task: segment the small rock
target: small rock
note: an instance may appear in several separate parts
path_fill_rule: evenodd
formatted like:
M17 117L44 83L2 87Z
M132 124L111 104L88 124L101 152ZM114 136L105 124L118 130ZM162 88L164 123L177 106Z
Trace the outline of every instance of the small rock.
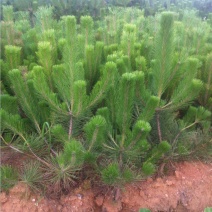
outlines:
M169 180L167 180L166 183L168 186L174 185L174 182Z
M76 201L77 200L77 196L70 196L66 202L71 201Z
M148 177L146 181L148 182L146 183L149 183L153 182L153 179L149 177L149 179Z
M193 184L191 181L187 181L187 185L191 187Z
M177 179L181 179L182 177L182 173L178 171L175 171L175 175Z
M7 202L8 198L5 192L1 192L3 193L0 193L0 203L2 204L6 202Z
M159 183L163 183L163 182L162 178L157 178L157 182Z
M19 198L15 198L11 200L12 204L19 204L20 200Z
M82 199L83 195L81 194L77 194L78 199Z
M57 207L57 211L61 211L62 209L62 205L58 205Z
M163 184L164 184L162 179L161 178L157 178L156 182L153 184L154 189L155 188L163 186Z
M78 188L76 188L74 192L75 194L82 193L83 189L80 187Z
M154 188L162 187L161 186L161 184L159 183L155 183L153 187Z
M122 205L121 201L117 201L115 204L113 201L104 201L103 205L101 206L103 207L102 211L107 212L117 212L122 211Z
M160 198L157 198L155 197L151 199L152 204L155 205L153 204L157 205L160 205L161 203L160 202Z
M95 199L95 201L96 205L100 207L101 206L103 205L104 197L102 196L97 196Z
M139 194L143 199L146 199L147 197L143 191L141 190Z

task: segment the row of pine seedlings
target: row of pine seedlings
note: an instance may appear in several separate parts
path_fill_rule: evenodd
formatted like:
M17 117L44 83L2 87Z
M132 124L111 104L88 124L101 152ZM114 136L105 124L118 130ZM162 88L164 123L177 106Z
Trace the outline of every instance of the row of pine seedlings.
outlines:
M27 156L28 159L20 171L10 166L1 166L2 178L2 189L7 189L19 181L26 183L30 188L41 191L47 194L59 196L68 191L84 179L90 179L91 185L96 181L114 188L119 189L127 183L143 179L159 171L165 173L164 167L171 161L188 158L202 159L211 158L211 153L212 65L212 19L204 22L194 14L186 12L183 17L179 17L177 13L169 12L160 13L155 16L144 17L143 12L138 9L127 8L106 15L101 20L95 21L89 16L83 16L78 20L73 16L64 16L57 20L53 19L53 11L51 7L40 7L36 13L33 25L29 21L28 14L23 12L15 13L11 6L4 6L1 24L1 118L1 138L3 147L11 148L16 151Z

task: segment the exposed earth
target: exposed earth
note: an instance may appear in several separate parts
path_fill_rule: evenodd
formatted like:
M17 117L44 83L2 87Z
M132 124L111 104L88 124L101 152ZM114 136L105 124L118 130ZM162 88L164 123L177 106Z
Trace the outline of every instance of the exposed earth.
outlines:
M91 183L87 180L82 183L79 187L75 189L67 195L62 196L60 200L53 200L42 197L30 191L25 184L21 183L18 184L10 190L8 194L4 192L0 193L1 212L82 212L88 212L92 211L97 212L138 212L140 208L147 208L153 211L165 211L170 212L174 211L179 212L203 212L205 207L212 207L212 164L206 164L202 162L194 161L192 162L183 162L173 163L172 167L173 171L166 176L146 179L146 180L126 185L120 192L118 199L114 199L114 190L110 189L101 189L91 186Z

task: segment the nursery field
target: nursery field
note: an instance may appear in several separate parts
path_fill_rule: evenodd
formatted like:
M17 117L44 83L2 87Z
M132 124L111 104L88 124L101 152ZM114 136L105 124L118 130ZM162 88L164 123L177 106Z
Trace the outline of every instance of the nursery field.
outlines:
M34 211L109 211L191 211L198 212L212 206L212 47L212 13L205 10L205 18L201 17L203 12L186 7L183 11L178 1L170 5L165 0L162 8L156 5L154 11L148 7L132 6L132 0L122 5L117 5L89 7L76 14L65 4L44 6L33 3L29 8L21 10L15 0L10 5L2 4L1 31L1 93L0 97L1 107L0 111L1 125L1 169L0 173L1 185L0 201L3 212Z

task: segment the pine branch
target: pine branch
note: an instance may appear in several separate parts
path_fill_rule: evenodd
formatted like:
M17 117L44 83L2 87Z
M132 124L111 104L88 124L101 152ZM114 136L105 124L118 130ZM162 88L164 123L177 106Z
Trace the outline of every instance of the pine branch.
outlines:
M74 116L77 117L84 112L87 104L87 100L88 98L86 94L86 82L81 80L79 80L74 82L74 89L73 87L74 92L73 97L74 101L72 103L72 109L71 109Z
M1 107L3 109L9 113L14 115L17 114L18 114L18 109L17 98L13 96L11 96L7 94L4 95L3 93L0 97Z
M26 114L32 122L34 125L38 133L41 133L40 124L40 119L39 114L37 110L37 108L34 103L34 100L30 94L28 87L23 80L21 74L19 70L15 69L11 71L10 70L9 77L10 75L10 79L13 85L14 91L16 95L20 105Z
M98 103L105 97L106 93L109 89L111 84L112 84L114 77L117 72L117 69L115 64L111 62L107 62L103 71L103 75L100 80L96 83L92 91L91 92L89 99L89 102L86 108L88 109L95 106Z
M82 33L85 39L85 48L87 45L91 45L93 42L93 31L92 33L93 27L93 21L91 17L89 16L82 16L80 20L80 24L82 32Z
M52 75L53 57L53 50L51 45L50 42L45 42L43 41L38 43L38 50L37 55L39 59L40 64L43 66L45 75L48 80L49 85L52 90L53 88Z
M54 111L62 115L67 116L68 114L68 112L64 111L60 106L60 104L56 96L50 89L46 81L45 76L41 67L37 66L36 68L35 66L33 72L34 76L34 80L33 78L35 88L42 99L46 101L52 109ZM43 86L40 86L41 85Z
M121 44L124 54L127 55L130 60L133 59L134 54L134 50L136 39L136 26L132 24L126 24L124 27L121 40Z
M184 107L187 105L197 97L203 86L203 85L202 81L196 79L192 79L194 80L191 80L191 83L183 84L185 83L181 82L174 92L171 98L171 100L172 104L170 105L168 109L175 110L179 108Z
M3 12L3 20L6 22L10 22L11 21L12 22L14 18L13 6L9 5L7 6L2 6Z
M150 97L145 106L143 110L138 119L140 120L149 121L152 119L154 115L156 110L157 110L156 108L158 107L160 100L158 97L154 96L150 96Z
M1 130L4 131L4 129L8 129L14 133L18 135L22 138L23 141L26 141L25 136L24 136L26 132L27 126L26 128L25 124L19 115L13 115L7 112L3 109L1 109L0 112L1 121L2 127L1 125Z
M90 151L96 147L100 147L103 142L104 142L106 135L106 123L105 119L101 116L97 115L99 116L94 116L85 126L84 128L87 140L86 143L88 153Z
M42 34L45 30L52 29L53 27L53 7L49 7L43 6L42 7L38 7L40 8L36 11L35 15L36 17L36 25L37 27L40 31Z
M10 45L6 45L8 46L5 46L5 57L6 61L7 71L11 71L10 70L19 68L19 67L21 63L20 58L21 60L21 47L14 46Z
M59 65L54 65L53 68L52 76L53 78L54 84L59 94L61 99L68 105L72 104L71 103L71 94L70 83L68 75L65 69L65 65L63 64Z
M76 73L75 69L77 61L77 47L76 20L74 16L64 16L63 19L65 23L65 28L66 44L63 51L63 57L65 72L65 76L67 77L68 83L69 95L70 93L69 99L73 100L73 96L72 98L73 92L73 84L76 79L75 75L76 75L77 71Z
M51 127L50 131L51 129L51 134L53 138L54 139L59 142L65 143L65 142L69 141L68 137L68 133L66 131L63 127L62 125L56 124L58 125L53 125L55 126Z
M133 128L132 133L132 138L130 143L128 147L128 151L129 150L135 147L138 142L146 138L150 131L151 131L151 127L149 123L144 121L138 120L140 121L137 121Z
M57 48L56 38L55 31L54 29L48 29L50 30L46 30L43 34L44 39L42 40L45 42L49 42L51 47L51 58L52 64L55 64L58 59ZM39 43L38 44L39 46Z
M120 130L122 132L122 136L125 136L125 134L129 128L131 124L132 120L132 111L134 102L135 86L135 77L136 75L132 73L126 73L122 75L120 84L119 89L118 96L116 104L119 105L119 109L118 107L116 112L117 116L117 120L116 120Z
M156 39L154 54L155 60L156 61L153 68L154 84L153 82L154 94L155 92L160 99L162 95L170 82L168 80L172 74L172 68L171 70L173 58L173 49L174 51L173 42L173 22L174 24L173 14L169 12L164 12L162 14L160 26L160 31L158 32L158 36Z

